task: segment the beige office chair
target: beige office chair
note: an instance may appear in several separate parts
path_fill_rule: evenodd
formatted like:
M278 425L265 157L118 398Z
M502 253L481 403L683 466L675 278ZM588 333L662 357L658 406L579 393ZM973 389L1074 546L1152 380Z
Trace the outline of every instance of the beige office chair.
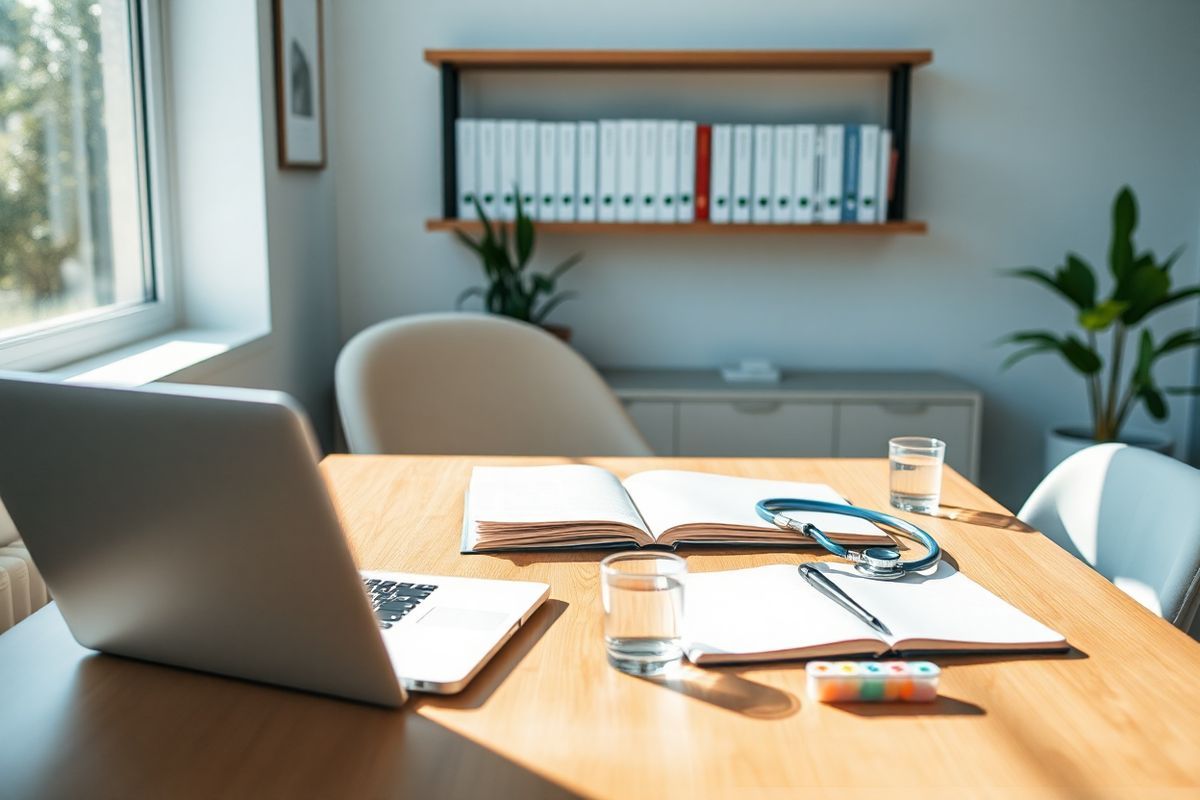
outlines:
M1017 516L1095 569L1143 605L1187 632L1200 602L1200 471L1169 457L1146 450L1113 443L1097 445L1075 454L1058 465L1036 488Z
M347 443L353 453L510 454L575 456L594 455L648 456L653 453L614 395L594 369L572 349L537 327L499 316L462 313L417 315L380 323L359 333L343 348L336 365L337 398Z
M44 581L33 563L28 551L20 541L15 527L2 504L0 504L0 633L10 628L47 603L49 599Z

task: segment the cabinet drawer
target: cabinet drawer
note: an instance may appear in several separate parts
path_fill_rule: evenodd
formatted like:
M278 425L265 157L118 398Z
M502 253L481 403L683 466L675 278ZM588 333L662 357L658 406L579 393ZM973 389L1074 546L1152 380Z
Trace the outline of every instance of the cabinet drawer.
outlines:
M886 458L888 454L888 439L900 436L927 436L939 439L947 443L946 462L968 478L973 480L973 455L972 405L965 403L925 402L914 401L839 403L839 420L836 453L840 457L871 457Z
M630 401L625 403L626 409L638 429L646 439L655 454L659 456L675 456L675 403L655 401Z
M678 409L678 456L770 456L785 457L830 456L833 452L834 404L747 400L724 402L681 402Z

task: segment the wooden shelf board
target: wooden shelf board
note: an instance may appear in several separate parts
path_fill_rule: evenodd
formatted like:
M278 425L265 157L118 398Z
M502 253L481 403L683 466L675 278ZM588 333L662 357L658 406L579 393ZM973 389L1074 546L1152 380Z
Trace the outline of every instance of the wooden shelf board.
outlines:
M886 235L891 234L925 234L928 227L924 221L906 220L881 223L800 224L715 224L707 222L679 223L535 222L538 233L555 233L575 235L596 234L751 234L766 233ZM478 233L483 229L479 221L452 219L428 219L425 226L427 231L450 231L458 229L468 233Z
M580 50L515 50L473 49L443 50L425 50L425 60L435 66L449 65L464 69L591 70L651 69L668 70L887 70L904 65L915 67L930 63L933 57L932 50Z

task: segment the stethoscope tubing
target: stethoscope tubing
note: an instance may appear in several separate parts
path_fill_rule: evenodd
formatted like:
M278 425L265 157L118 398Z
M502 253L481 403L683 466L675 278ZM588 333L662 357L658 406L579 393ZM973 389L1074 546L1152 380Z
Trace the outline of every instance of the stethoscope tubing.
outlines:
M927 549L926 555L918 559L899 562L898 567L906 572L920 571L936 564L941 559L941 549L934 537L914 524L889 514L857 506L796 498L769 498L757 502L755 509L759 517L772 524L780 525L777 518L790 512L804 512L834 514L855 517L896 529L903 535L918 542ZM850 549L832 540L814 524L794 520L798 525L782 525L809 536L831 553L839 557L854 560Z

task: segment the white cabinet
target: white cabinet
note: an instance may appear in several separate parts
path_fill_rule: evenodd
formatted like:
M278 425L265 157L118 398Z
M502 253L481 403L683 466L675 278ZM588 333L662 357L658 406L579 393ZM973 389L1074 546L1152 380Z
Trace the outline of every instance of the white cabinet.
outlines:
M978 480L982 398L976 389L954 378L936 373L786 373L778 385L727 385L715 371L656 370L611 370L602 372L658 455L774 457L887 457L887 439L901 435L933 436L947 442L947 463L969 479Z
M657 455L676 455L675 434L677 403L663 401L627 401L624 406L635 424Z
M834 408L830 403L813 404L788 402L777 400L744 399L722 402L700 401L679 403L678 414L679 421L676 456L739 456L751 452L759 456L798 457L827 455L833 450Z
M887 453L888 440L899 435L931 436L947 443L946 462L964 475L972 475L974 468L971 460L973 439L972 422L974 409L971 403L932 402L916 400L898 401L888 401L839 403L839 420L837 441L834 454L839 457L876 457Z

